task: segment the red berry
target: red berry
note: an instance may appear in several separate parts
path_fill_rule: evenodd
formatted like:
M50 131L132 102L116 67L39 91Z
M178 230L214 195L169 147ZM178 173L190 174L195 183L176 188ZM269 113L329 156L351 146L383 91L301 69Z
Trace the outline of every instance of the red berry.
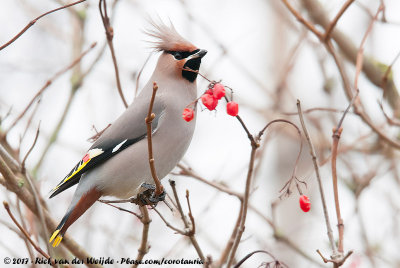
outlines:
M300 207L304 212L308 212L310 210L311 206L311 204L309 198L305 195L301 195L299 199Z
M233 101L227 103L227 113L232 116L237 116L238 114L238 112L239 108L237 103Z
M213 88L213 97L219 100L223 97L225 96L225 89L223 85L219 83L216 83Z
M209 90L206 90L205 94L212 95L213 95L213 90L211 89L207 89Z
M194 116L194 112L193 109L189 108L185 108L182 114L182 117L185 121L190 122L192 119L193 121Z
M218 100L213 98L213 96L209 94L205 93L207 94L203 94L201 98L202 102L203 103L205 107L211 111L215 109L218 103Z

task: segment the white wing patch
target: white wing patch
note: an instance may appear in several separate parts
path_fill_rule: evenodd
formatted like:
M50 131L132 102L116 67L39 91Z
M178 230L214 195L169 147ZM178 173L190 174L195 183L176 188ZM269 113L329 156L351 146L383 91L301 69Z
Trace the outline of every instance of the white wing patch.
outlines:
M114 153L119 150L122 146L127 140L127 139L121 142L121 143L117 145L113 148L112 153Z
M88 152L90 159L91 159L105 152L101 149L97 148L94 149L92 149L88 151Z

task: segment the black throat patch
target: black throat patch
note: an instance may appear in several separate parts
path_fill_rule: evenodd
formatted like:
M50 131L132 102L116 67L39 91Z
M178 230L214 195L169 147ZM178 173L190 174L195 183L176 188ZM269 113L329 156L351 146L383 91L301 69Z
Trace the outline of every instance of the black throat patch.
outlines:
M201 58L199 57L197 58L191 59L187 61L183 67L185 69L185 68L193 70L193 71L191 71L183 70L182 73L182 77L189 81L189 82L193 82L196 80L198 73L194 71L198 71L200 67L201 62Z

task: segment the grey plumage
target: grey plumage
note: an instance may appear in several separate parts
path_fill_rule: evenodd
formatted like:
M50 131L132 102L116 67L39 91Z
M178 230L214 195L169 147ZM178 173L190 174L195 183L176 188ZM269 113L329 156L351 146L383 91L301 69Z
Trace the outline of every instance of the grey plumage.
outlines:
M100 137L91 147L88 152L69 174L60 183L53 191L52 197L78 183L73 199L64 217L49 241L54 240L53 247L58 245L69 226L85 212L100 196L114 196L120 198L128 198L138 194L143 183L153 183L148 160L148 154L145 119L148 111L153 89L153 82L157 82L159 88L154 102L153 111L156 116L153 122L153 132L152 136L155 165L157 174L160 179L164 178L177 164L186 152L192 138L195 126L195 119L189 123L182 119L182 110L196 99L197 91L196 81L197 73L181 70L187 66L199 70L201 59L207 52L199 49L178 35L173 27L162 25L155 27L151 34L154 37L159 38L157 50L162 52L152 76L135 100L126 110Z
M145 118L147 114L152 92L152 85L153 81L157 82L159 88L154 102L153 111L156 115L153 137L153 143L155 164L158 177L163 178L175 167L186 151L193 135L195 120L189 123L182 120L182 112L186 105L196 99L196 85L187 81L177 81L157 69L135 101L114 124L110 126L92 147L100 146L112 140L121 140L137 137L146 133ZM127 198L136 194L141 184L145 182L153 184L148 162L147 139L143 139L108 160L98 167L85 174L81 180L95 181L101 191L106 195L110 195L122 198ZM114 183L109 185L108 181L112 176Z

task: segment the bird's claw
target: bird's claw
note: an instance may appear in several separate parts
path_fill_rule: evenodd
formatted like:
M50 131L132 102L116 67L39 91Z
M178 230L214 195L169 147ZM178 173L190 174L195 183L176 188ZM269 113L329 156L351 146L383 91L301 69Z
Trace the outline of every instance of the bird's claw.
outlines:
M156 204L159 202L161 202L165 200L166 193L164 190L160 195L156 195L154 190L151 196L150 195L149 201Z
M138 195L137 200L139 205L151 205L156 206L160 201L164 201L165 199L166 194L164 190L160 195L156 195L155 192L156 187L152 184L144 183L140 186L146 189L148 189L139 194Z
M157 187L153 184L146 183L142 183L141 187L149 190L155 190L156 188Z

